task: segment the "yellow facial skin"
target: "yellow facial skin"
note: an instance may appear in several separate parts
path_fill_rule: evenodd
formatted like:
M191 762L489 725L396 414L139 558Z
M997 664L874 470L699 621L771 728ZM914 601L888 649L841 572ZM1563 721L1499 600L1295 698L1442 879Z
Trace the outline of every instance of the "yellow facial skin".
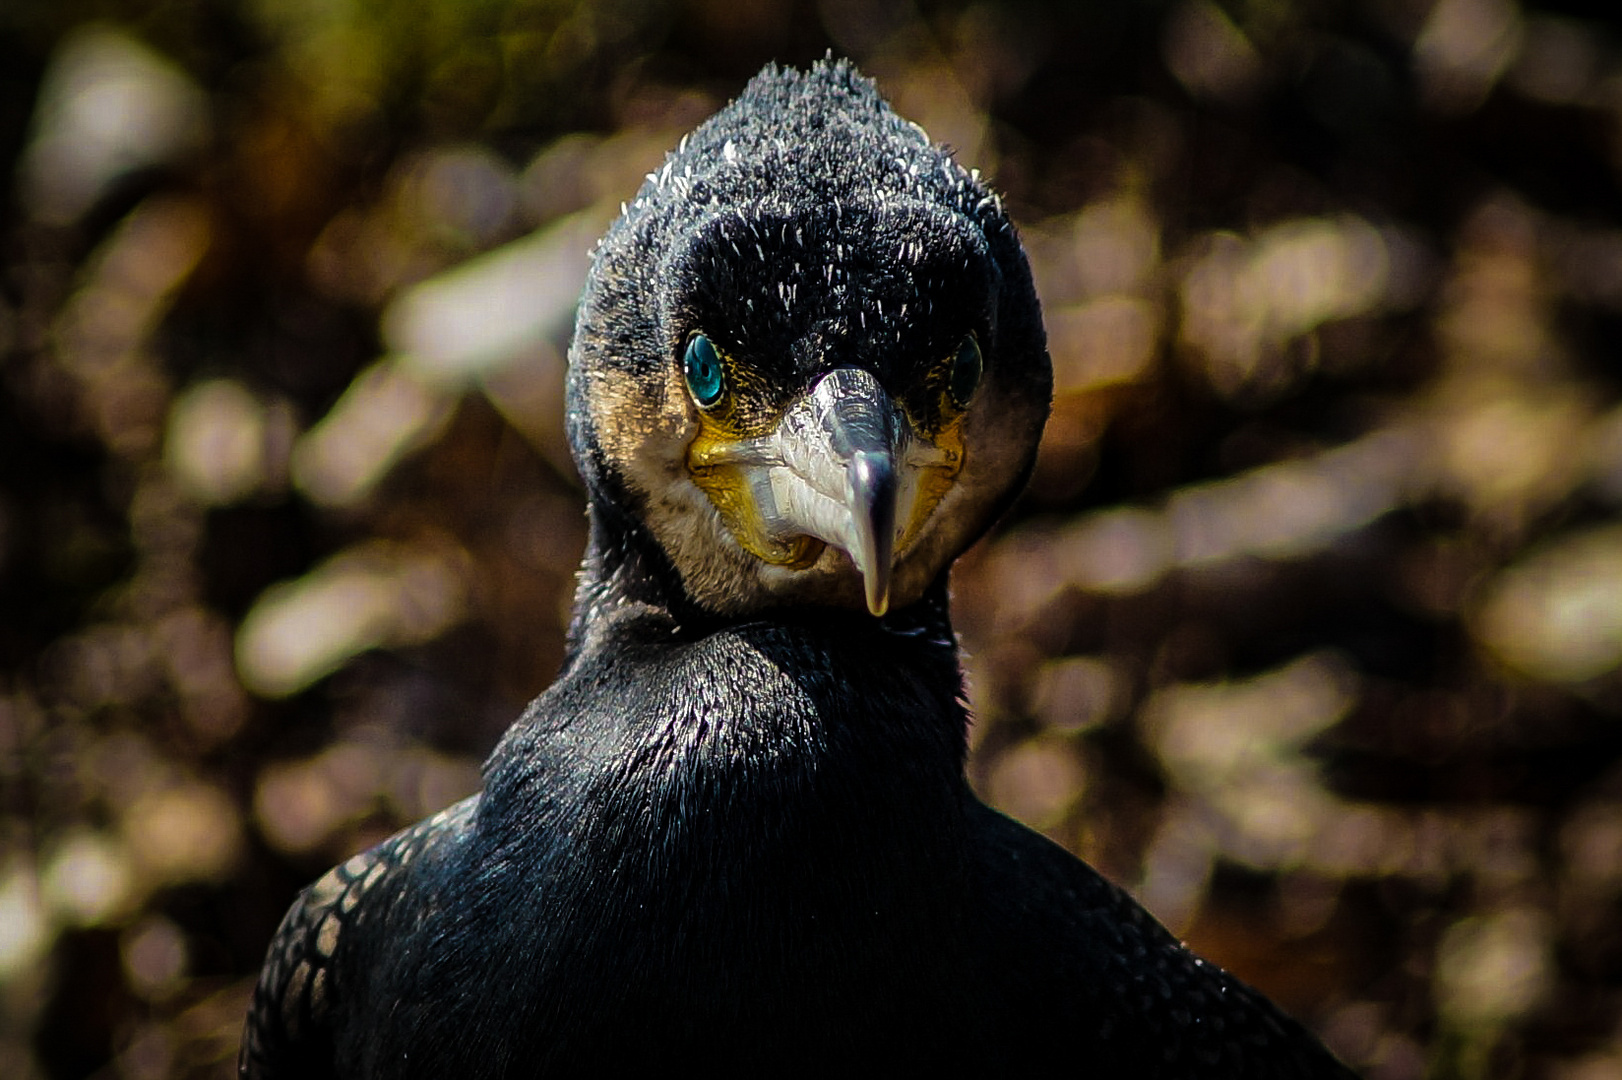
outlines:
M797 570L807 569L817 562L826 546L824 542L804 534L783 538L772 537L765 529L743 467L732 464L712 464L719 448L732 445L733 440L701 420L701 429L689 452L689 469L694 482L709 498L740 545L766 564Z
M910 514L897 540L896 548L898 560L907 553L936 509L955 483L964 461L964 451L962 435L962 416L953 418L928 440L944 457L940 464L919 466L911 470L916 487Z
M956 482L964 464L965 447L963 436L964 421L970 402L958 402L951 392L952 375L957 352L930 368L915 399L927 406L917 414L903 404L913 431L921 434L938 454L934 463L912 470L918 488L910 515L897 542L898 557L909 550L940 503ZM978 365L980 352L977 336L971 333L958 349L972 348Z
M780 417L770 403L764 383L717 348L725 372L723 396L711 406L698 410L699 431L688 450L688 468L695 484L705 492L740 545L767 564L792 569L806 569L819 559L825 544L809 536L775 537L766 532L744 467L729 460L729 451L743 441L768 436Z

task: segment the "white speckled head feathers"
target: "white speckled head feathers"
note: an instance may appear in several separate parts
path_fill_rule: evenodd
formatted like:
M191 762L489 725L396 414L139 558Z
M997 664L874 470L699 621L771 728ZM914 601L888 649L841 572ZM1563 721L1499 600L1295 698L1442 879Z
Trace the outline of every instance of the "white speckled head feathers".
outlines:
M758 559L727 524L738 519L693 483L686 456L704 424L680 377L682 350L701 331L725 358L738 396L726 433L757 436L832 369L868 370L926 435L945 427L931 380L969 335L985 352L985 378L953 437L963 440L962 468L925 527L915 529L897 556L893 585L896 607L916 599L1009 503L1028 471L1047 411L1051 380L1040 313L1023 251L999 200L978 177L889 108L873 84L847 63L829 61L802 72L768 66L733 102L685 138L648 179L600 244L581 302L569 373L571 441L595 505L614 504L648 532L674 567L690 600L725 615L800 602L862 606L862 584L844 553L830 549L809 565L775 565Z

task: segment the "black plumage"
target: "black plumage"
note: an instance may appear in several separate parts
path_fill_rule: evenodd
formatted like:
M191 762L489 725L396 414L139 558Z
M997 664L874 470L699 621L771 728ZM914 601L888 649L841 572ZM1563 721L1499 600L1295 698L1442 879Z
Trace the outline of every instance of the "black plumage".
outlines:
M822 63L807 74L768 68L727 108L681 143L601 243L582 299L569 376L569 432L590 496L591 529L564 671L508 732L485 766L485 791L336 868L300 896L272 944L243 1039L242 1075L253 1077L517 1077L691 1065L718 1072L915 1069L1003 1074L1050 1066L1093 1077L1328 1077L1349 1075L1300 1027L1234 978L1188 953L1130 899L1064 850L981 805L964 782L967 721L946 590L950 562L1004 510L1027 474L1046 413L1051 381L1038 306L1020 243L996 196L885 104L848 64Z

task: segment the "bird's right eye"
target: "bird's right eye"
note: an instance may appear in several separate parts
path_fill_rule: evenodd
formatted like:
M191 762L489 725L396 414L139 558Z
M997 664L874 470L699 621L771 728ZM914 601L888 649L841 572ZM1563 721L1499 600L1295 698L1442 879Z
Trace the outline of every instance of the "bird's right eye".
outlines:
M983 371L983 358L976 336L971 332L963 340L953 358L949 378L949 392L954 404L960 409L966 408L980 381Z
M687 387L696 404L701 408L710 407L720 400L724 390L724 368L719 354L707 336L699 332L689 339L683 358L683 372Z

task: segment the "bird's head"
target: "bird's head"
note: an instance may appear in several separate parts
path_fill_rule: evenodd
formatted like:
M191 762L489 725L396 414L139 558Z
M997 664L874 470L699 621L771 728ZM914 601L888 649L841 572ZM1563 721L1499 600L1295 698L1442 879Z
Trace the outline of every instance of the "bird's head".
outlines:
M1010 502L1029 471L1049 405L1051 374L1038 305L1025 256L996 196L916 127L896 117L866 80L844 63L826 63L805 74L768 67L735 102L683 140L602 241L582 299L570 363L569 418L572 445L594 502L611 502L639 521L668 557L693 602L728 616L799 602L865 609L875 614L913 603Z

